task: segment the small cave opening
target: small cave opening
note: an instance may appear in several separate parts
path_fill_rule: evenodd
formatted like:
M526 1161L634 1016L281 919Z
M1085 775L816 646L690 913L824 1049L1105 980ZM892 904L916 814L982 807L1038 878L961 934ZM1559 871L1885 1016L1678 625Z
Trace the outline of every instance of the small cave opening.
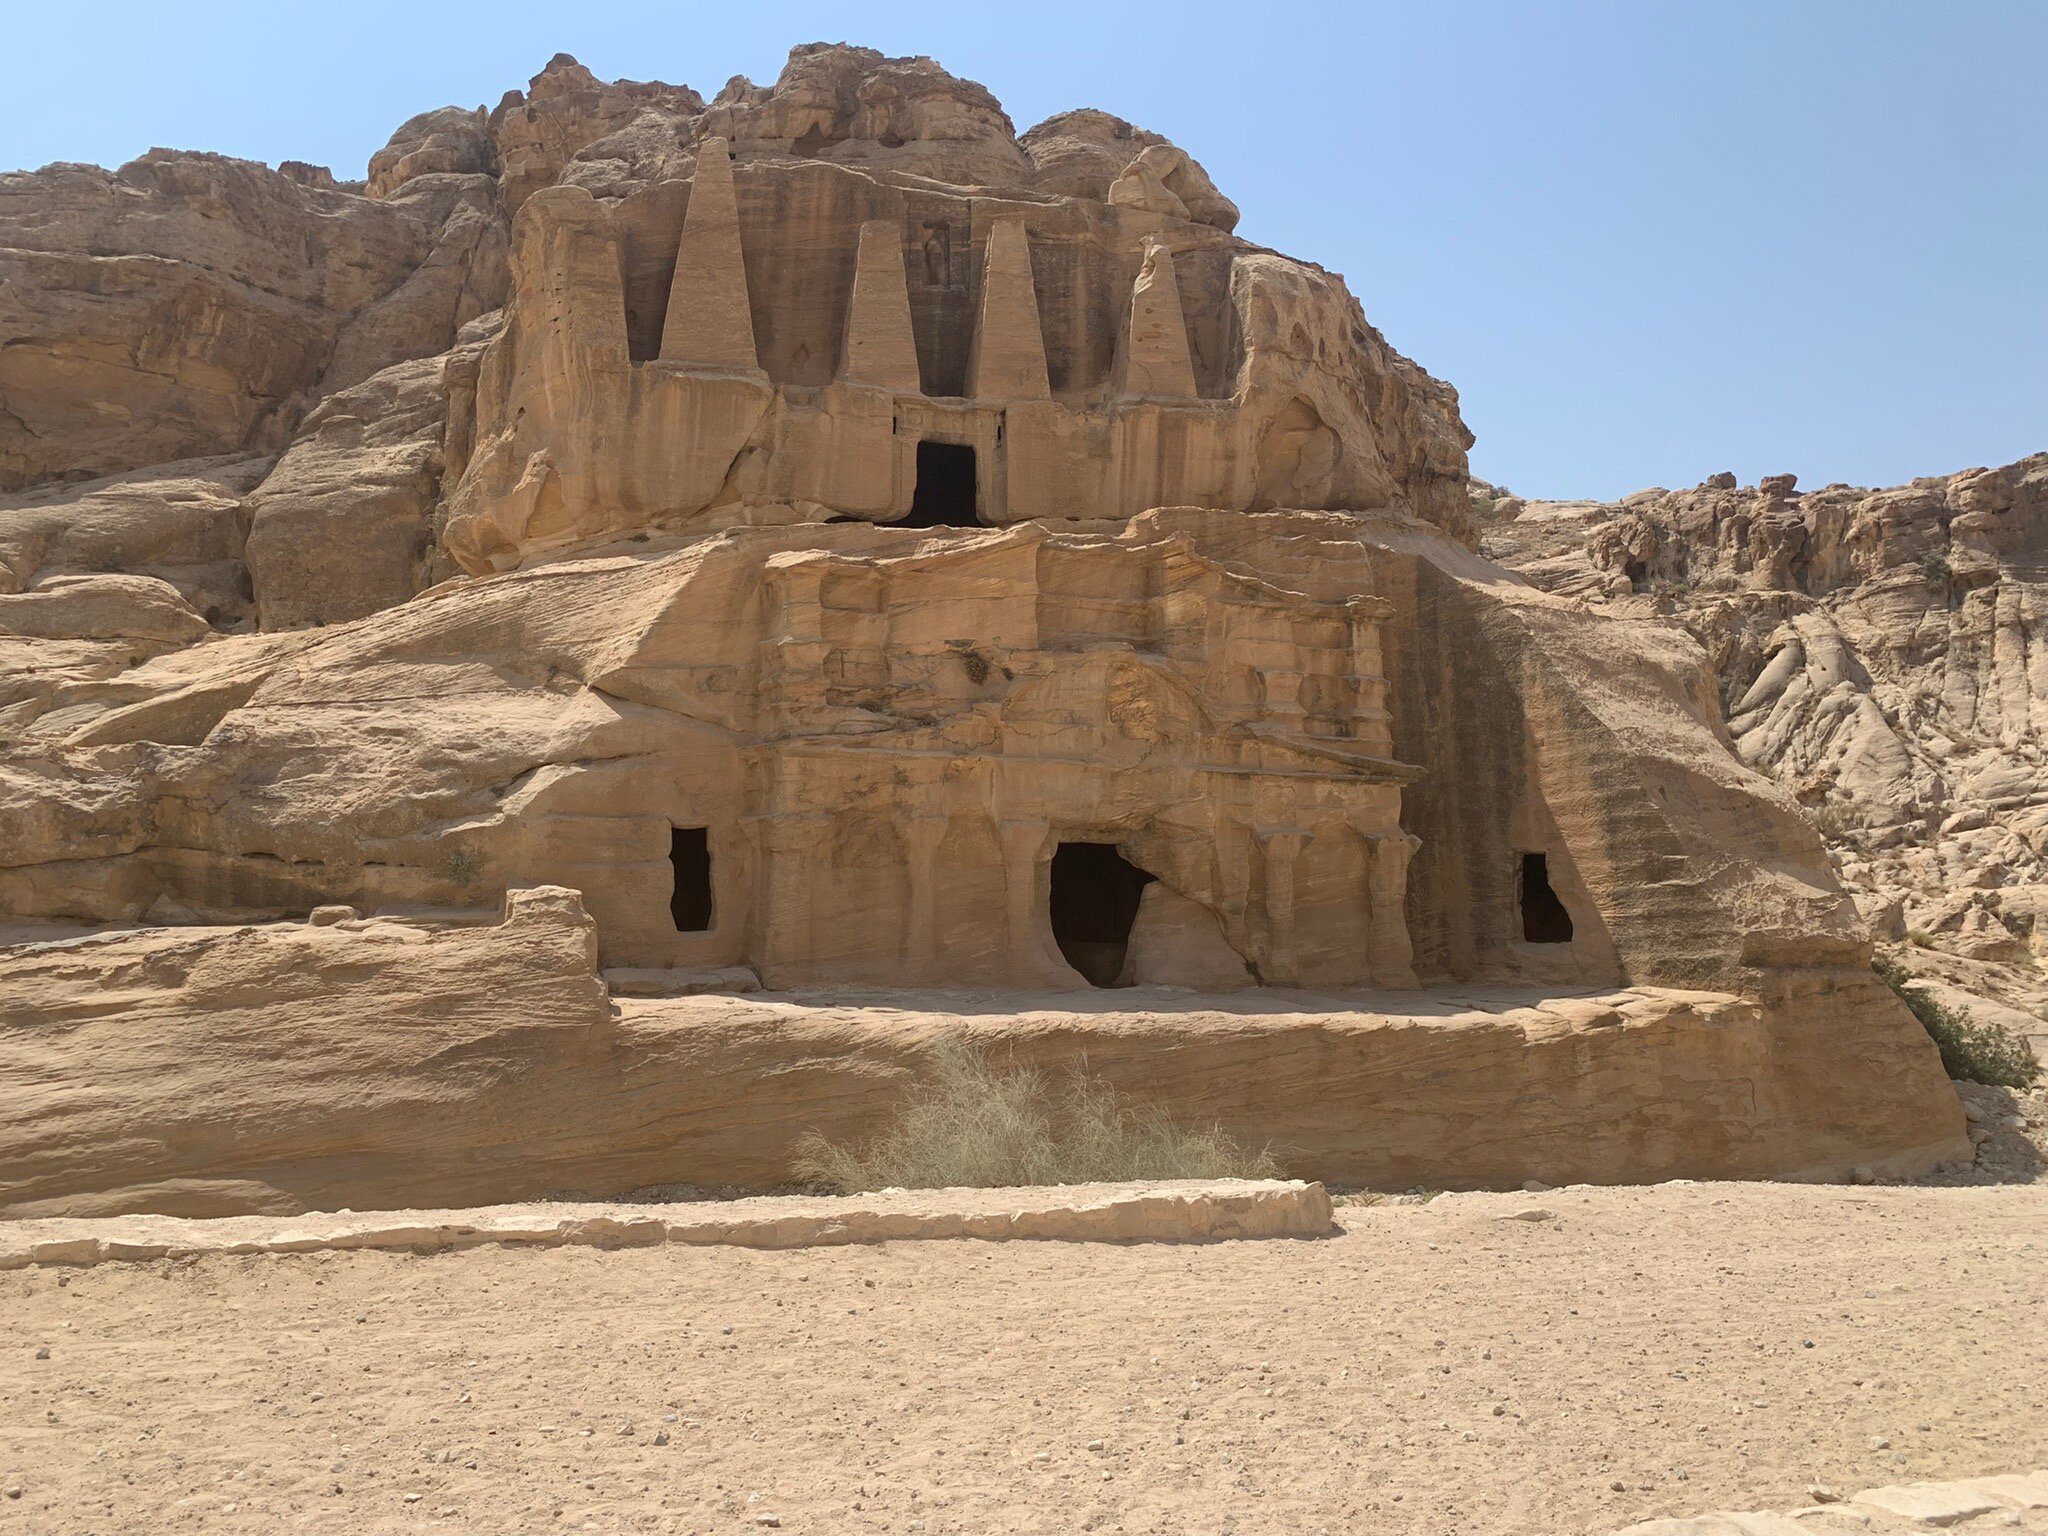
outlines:
M711 859L707 827L672 827L670 858L674 880L670 909L677 932L706 932L712 928L714 911Z
M915 528L954 527L970 528L981 526L977 505L977 466L975 449L969 445L920 440L916 450L916 483L910 512L890 526Z
M1132 931L1144 888L1156 877L1125 859L1114 843L1064 842L1057 846L1051 865L1050 914L1054 939L1067 962L1094 986L1104 988L1121 985Z
M1547 865L1547 854L1540 853L1522 853L1519 897L1523 940L1533 944L1560 944L1572 942L1573 924L1568 910L1551 885Z

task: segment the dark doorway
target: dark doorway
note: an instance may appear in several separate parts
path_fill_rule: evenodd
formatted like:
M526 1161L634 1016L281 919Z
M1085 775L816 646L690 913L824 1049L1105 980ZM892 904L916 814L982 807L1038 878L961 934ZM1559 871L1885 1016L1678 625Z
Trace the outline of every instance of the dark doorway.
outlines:
M713 918L713 895L708 830L703 827L674 827L672 831L670 857L674 878L671 912L675 927L680 932L703 932L711 929Z
M977 513L976 454L973 446L922 440L916 450L916 482L911 511L893 526L920 528L981 526Z
M1051 865L1050 915L1054 938L1067 962L1095 987L1119 986L1142 891L1156 877L1123 859L1116 845L1103 843L1060 843Z
M1540 853L1524 853L1521 860L1520 897L1523 937L1526 942L1541 944L1569 943L1573 936L1573 924L1569 912L1552 887L1547 873L1547 855Z

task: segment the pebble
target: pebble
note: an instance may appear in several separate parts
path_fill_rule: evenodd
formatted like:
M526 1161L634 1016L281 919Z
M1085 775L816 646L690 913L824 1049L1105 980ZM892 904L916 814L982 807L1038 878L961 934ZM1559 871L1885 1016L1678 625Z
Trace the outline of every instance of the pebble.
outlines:
M420 1502L423 1497L419 1492L406 1493L403 1497L403 1502L407 1504L414 1504Z
M1528 1207L1511 1212L1507 1219L1529 1222L1540 1222L1554 1219L1554 1213L1543 1207Z
M1880 1436L1872 1436L1869 1442L1869 1448L1873 1450L1887 1450L1892 1448L1892 1442L1888 1437Z
M18 1483L9 1483L4 1490L4 1496L10 1500L18 1500L23 1497L24 1491L23 1486Z
M1100 1439L1095 1439L1088 1442L1085 1448L1090 1451L1100 1451L1104 1449L1105 1442Z
M755 1516L755 1524L771 1528L779 1528L782 1523L780 1516L772 1513L763 1512Z
M34 1359L41 1361L50 1359L51 1353L48 1347L44 1346L36 1349Z
M670 1443L670 1436L667 1430L663 1429L657 1431L652 1439L652 1444L656 1446L664 1446Z

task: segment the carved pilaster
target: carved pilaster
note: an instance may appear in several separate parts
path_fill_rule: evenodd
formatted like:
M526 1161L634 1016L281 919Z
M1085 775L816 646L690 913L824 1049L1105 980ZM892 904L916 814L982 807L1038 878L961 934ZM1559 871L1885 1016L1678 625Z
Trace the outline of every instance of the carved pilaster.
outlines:
M1408 988L1418 985L1413 966L1413 949L1404 911L1408 868L1421 841L1410 833L1397 829L1368 837L1371 852L1368 883L1370 903L1369 963L1375 983L1383 987Z
M1002 821L998 828L1005 872L1006 934L1010 970L1013 978L1031 977L1040 973L1042 928L1040 872L1050 827L1045 820Z
M1298 979L1295 938L1295 863L1310 837L1304 830L1290 829L1260 834L1262 904L1265 917L1267 961L1263 978L1271 985L1292 986Z
M907 957L915 975L920 978L930 975L937 957L936 910L939 888L937 858L949 823L941 816L916 816L903 823L902 832L910 875L907 920Z
M765 972L799 972L815 957L812 892L821 853L832 834L832 818L824 815L764 817L759 826L767 897L766 914L757 946Z

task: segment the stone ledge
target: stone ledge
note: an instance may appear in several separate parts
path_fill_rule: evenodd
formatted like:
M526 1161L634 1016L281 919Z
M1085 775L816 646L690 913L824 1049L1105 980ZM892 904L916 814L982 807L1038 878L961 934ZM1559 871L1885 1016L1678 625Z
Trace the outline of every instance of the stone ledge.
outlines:
M1219 1180L1146 1182L1004 1189L897 1190L856 1196L778 1196L661 1205L551 1202L435 1210L348 1211L277 1217L181 1218L149 1215L0 1222L0 1270L220 1254L285 1253L369 1249L426 1253L489 1245L631 1247L670 1243L776 1249L951 1238L1115 1242L1181 1242L1327 1235L1335 1230L1331 1201L1320 1182Z
M1905 1533L1975 1529L1981 1520L1987 1529L2033 1531L2048 1528L2048 1470L1884 1487L1862 1491L1848 1501L1810 1505L1786 1514L1766 1512L1720 1512L1696 1517L1655 1519L1627 1527L1615 1536L1850 1536L1854 1533Z

